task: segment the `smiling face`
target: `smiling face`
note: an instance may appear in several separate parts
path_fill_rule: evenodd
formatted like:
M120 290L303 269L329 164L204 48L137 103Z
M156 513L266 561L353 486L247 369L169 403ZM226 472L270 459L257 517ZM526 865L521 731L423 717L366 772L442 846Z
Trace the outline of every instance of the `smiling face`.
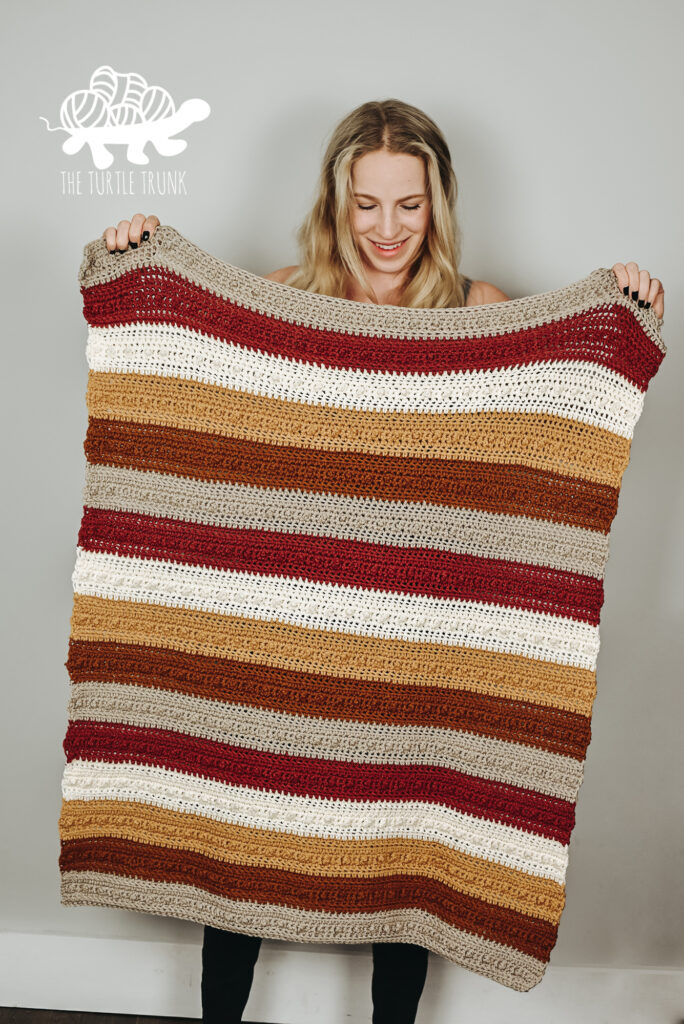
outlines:
M352 167L352 184L354 196L351 208L352 229L364 264L371 278L379 274L388 274L393 285L402 278L418 254L428 229L431 214L429 198L426 193L426 177L423 161L417 156L404 153L393 153L383 149L362 155Z

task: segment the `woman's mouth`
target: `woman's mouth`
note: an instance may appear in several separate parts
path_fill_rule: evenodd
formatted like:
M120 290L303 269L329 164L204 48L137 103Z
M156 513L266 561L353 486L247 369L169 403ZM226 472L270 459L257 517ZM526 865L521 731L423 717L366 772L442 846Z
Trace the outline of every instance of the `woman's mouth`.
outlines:
M390 245L380 244L371 239L370 240L377 252L387 257L391 256L398 252L408 240L407 238L399 242Z

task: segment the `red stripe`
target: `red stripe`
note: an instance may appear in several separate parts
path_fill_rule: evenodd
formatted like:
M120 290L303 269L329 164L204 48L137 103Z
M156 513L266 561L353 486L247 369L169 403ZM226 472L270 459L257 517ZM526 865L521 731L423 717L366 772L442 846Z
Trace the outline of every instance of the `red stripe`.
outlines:
M487 558L423 547L409 547L286 532L222 527L130 512L96 509L85 505L77 543L85 550L231 570L394 592L482 602L563 616L597 625L604 598L602 581L585 575L503 559Z
M117 763L151 764L238 786L247 786L272 792L283 792L309 798L400 802L416 800L449 808L487 820L495 821L568 844L575 819L575 804L559 798L433 765L405 765L364 763L278 754L187 735L173 730L81 720L69 723L63 745L67 760L81 759Z
M644 391L664 356L639 325L632 313L620 304L608 304L562 318L562 331L556 322L486 337L448 339L380 337L335 331L294 324L240 306L197 285L180 274L160 265L134 269L111 281L82 288L84 317L91 326L107 327L127 323L169 323L202 332L258 352L335 368L408 373L434 373L507 367L552 360L578 360L609 367ZM457 309L454 323L458 325L461 311Z

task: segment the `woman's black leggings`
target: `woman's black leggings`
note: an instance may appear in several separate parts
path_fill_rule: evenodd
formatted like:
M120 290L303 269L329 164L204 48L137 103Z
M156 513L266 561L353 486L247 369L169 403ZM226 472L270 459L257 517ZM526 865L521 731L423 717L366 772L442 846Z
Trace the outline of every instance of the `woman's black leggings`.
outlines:
M206 1024L239 1024L249 996L262 938L218 929L205 924L202 952L202 1021ZM373 968L371 991L373 1007L373 1024L413 1024L425 982L428 962L428 951L424 947L408 943L389 943L377 942L372 944Z

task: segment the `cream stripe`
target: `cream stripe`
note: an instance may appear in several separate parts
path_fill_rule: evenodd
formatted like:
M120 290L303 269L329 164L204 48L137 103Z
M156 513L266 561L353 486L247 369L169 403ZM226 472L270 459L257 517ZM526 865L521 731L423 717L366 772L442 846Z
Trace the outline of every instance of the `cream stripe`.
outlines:
M568 863L568 846L532 832L460 812L433 802L419 801L358 801L297 795L223 783L207 777L150 765L112 764L75 758L65 765L62 782L62 794L65 800L95 800L136 801L252 828L357 842L366 840L398 837L439 842L446 847L563 884Z
M488 603L384 591L291 578L211 568L196 565L86 551L78 546L72 581L75 593L112 599L193 609L266 621L279 621L313 629L431 644L448 644L497 651L595 670L599 644L599 627L567 617Z
M521 516L419 502L396 501L200 480L152 471L87 463L83 503L93 507L135 512L219 526L310 534L409 547L425 547L473 555L536 564L602 579L609 551L608 537L599 531Z
M274 940L315 943L351 944L394 941L418 943L455 964L521 992L528 991L542 980L547 964L516 949L454 927L426 911L410 907L367 913L339 914L274 904L226 899L195 886L147 880L92 871L65 871L60 876L60 900L64 906L107 906L186 920Z
M347 409L385 412L462 413L489 411L516 411L548 414L591 424L629 439L642 412L644 393L619 374L594 362L552 360L498 369L442 373L393 373L334 368L273 356L174 325L141 324L108 328L90 327L86 352L90 369L99 372L152 374L196 381L277 399Z
M494 780L575 802L583 776L583 766L575 759L517 742L507 741L461 730L427 726L331 719L278 711L136 685L89 681L72 684L67 716L71 721L84 720L123 723L146 728L162 729L289 756L349 761L361 764L436 765L485 779Z

